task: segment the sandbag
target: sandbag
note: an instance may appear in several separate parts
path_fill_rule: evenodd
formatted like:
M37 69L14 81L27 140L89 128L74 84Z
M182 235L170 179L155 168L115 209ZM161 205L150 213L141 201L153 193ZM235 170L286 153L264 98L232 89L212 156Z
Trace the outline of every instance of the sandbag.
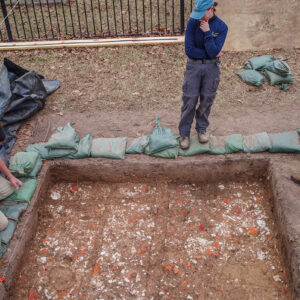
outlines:
M90 156L92 144L92 136L93 135L89 134L88 135L81 139L78 146L78 150L76 153L66 156L66 158L77 159L85 158Z
M268 152L275 153L300 153L300 138L299 136L300 132L294 131L289 131L291 132L286 132L275 134L269 134L269 135L271 142L271 148Z
M21 202L25 202L29 203L35 191L37 185L37 181L36 179L28 178L24 179L24 178L19 179L23 182L23 185L21 189L14 191L14 193L10 195L7 199L13 200Z
M250 85L255 86L261 86L264 82L264 77L258 72L254 70L246 70L236 73L244 82Z
M27 146L26 151L39 152L42 159L51 160L56 158L60 158L73 154L77 152L77 150L71 148L69 149L60 149L56 148L52 149L46 148L46 143L36 143L38 144L34 144Z
M42 161L40 157L41 156L39 156L33 169L27 176L27 177L31 178L35 178L38 174L40 171L42 167L43 162Z
M97 158L101 158L101 157L105 158L124 159L125 157L125 153L127 141L127 137L120 137L118 138L101 138L93 139L92 143L91 152L91 156Z
M0 259L1 259L9 247L10 246L0 242Z
M45 147L51 149L55 148L66 149L72 149L77 151L78 147L78 144L80 139L75 130L72 126L72 125L76 124L73 122L69 122L66 126L60 127L58 127L54 133L52 135L49 140L46 144Z
M273 56L269 55L263 55L265 56L254 57L250 59L245 63L244 67L247 69L258 70L262 69L268 64L274 60L276 59Z
M139 154L143 153L145 149L149 142L149 137L147 136L142 136L142 137L134 139L129 145L126 150L126 154Z
M178 146L178 139L169 128L162 128L160 122L160 118L156 117L157 128L151 132L149 139L149 151L150 155L157 153L169 148L173 148Z
M159 152L153 153L155 154L150 154L150 149L149 145L145 148L144 153L146 154L154 157L158 157L170 159L176 159L178 157L179 151L179 146L178 146L171 148L166 149Z
M17 221L22 212L24 212L26 209L28 205L27 203L18 203L14 201L8 200L10 201L5 201L3 204L0 200L0 211L8 218Z
M277 74L267 70L264 70L263 72L265 76L269 81L270 85L283 84L292 84L294 81L293 76L294 75L290 74L286 76L281 76Z
M281 60L276 60L271 62L264 67L264 69L276 74L280 75L281 76L286 76L290 74L291 72L291 70L288 64L285 62Z
M199 143L198 139L194 138L191 138L190 141L190 146L187 150L179 149L179 156L186 156L184 157L192 156L209 152L210 148L209 147L209 143L203 144Z
M16 222L12 220L8 220L8 225L5 230L4 230L0 232L0 242L5 244L9 244L10 240L11 240L16 227Z
M243 138L241 134L233 134L229 136L217 136L219 137L211 136L209 139L209 143L210 147L209 154L229 154L243 151Z
M17 153L11 158L9 166L9 169L12 174L17 177L23 177L29 174L33 169L39 156L40 155L36 152L21 152Z
M15 190L14 186L6 179L1 176L0 177L0 200L2 200L6 198L14 192Z
M271 141L268 134L265 132L264 132L256 134L243 137L243 151L247 153L254 153L263 152L268 150L271 149L272 145L271 146Z

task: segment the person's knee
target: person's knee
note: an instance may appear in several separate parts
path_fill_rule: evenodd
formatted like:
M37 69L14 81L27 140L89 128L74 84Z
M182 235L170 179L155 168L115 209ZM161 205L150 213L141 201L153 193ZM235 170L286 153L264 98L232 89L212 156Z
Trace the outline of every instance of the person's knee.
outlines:
M1 231L5 230L8 225L8 220L6 216L0 211L0 231Z

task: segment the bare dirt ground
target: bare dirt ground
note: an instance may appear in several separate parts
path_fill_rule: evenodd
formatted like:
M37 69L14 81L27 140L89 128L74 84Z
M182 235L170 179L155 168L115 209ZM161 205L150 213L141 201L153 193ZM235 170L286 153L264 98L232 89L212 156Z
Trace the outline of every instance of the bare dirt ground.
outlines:
M40 211L40 222L36 237L26 252L13 294L13 299L24 299L29 295L34 299L231 299L272 299L289 299L291 290L286 277L286 271L280 259L276 229L271 212L270 194L263 181L238 183L219 183L215 185L174 184L166 182L148 183L135 183L109 184L87 182L71 183L57 183L49 191L48 197Z
M148 187L146 195L138 189L138 193L128 196L124 191L135 193L134 185L106 187L98 183L91 185L78 184L62 185L58 184L53 188L62 194L59 200L49 199L42 211L40 226L19 278L15 299L23 299L30 295L48 293L52 297L66 297L94 299L96 289L102 289L104 297L113 298L115 289L126 298L137 298L128 291L138 294L144 292L150 297L168 299L182 298L187 299L208 298L238 299L242 293L248 299L289 299L290 293L277 250L269 204L256 203L249 189L253 188L258 201L267 195L261 183L255 183L253 187L245 183L238 185L226 185L224 190L213 187L200 193L196 186L180 186L183 195L176 195L176 187L162 183ZM32 69L50 79L61 80L61 88L47 99L45 108L25 123L18 133L18 140L12 152L23 151L28 144L46 141L57 126L65 125L68 121L76 121L75 128L81 137L89 133L96 137L138 136L147 135L153 130L155 116L160 115L163 127L170 127L176 134L181 105L181 87L184 75L185 59L183 44L178 46L132 47L95 49L14 52L0 53L1 58L6 57L25 68ZM222 76L218 94L211 115L209 132L215 135L225 135L233 133L251 134L264 131L277 132L293 130L300 126L299 83L300 68L299 49L287 50L278 49L272 51L225 53L222 59ZM262 54L271 54L278 58L287 58L296 80L288 92L280 91L278 86L271 87L266 81L260 89L248 86L235 75L247 59ZM197 253L183 247L189 237L197 242L205 240L204 253ZM103 195L109 193L116 203L109 205L90 195L94 190ZM100 248L110 251L111 242L115 242L118 255L114 257L101 254ZM171 204L160 216L151 210L158 203ZM267 234L267 230L260 228L254 216L258 216L256 209L260 210L261 219L266 222L271 238ZM216 234L216 224L223 224L233 238L227 239L225 234ZM173 207L173 200L182 200L182 196L195 202L188 205L180 202ZM107 266L116 264L115 268L102 275L100 271L103 264ZM243 211L250 210L241 220L235 210L236 206ZM204 287L204 292L196 296L193 285ZM79 185L81 190L73 194L68 191L72 185ZM124 239L123 234L136 250L134 255ZM259 229L258 235L251 235L250 226ZM65 237L73 249L67 249L61 235ZM71 272L70 266L78 266L79 274ZM218 209L226 212L224 217L214 214ZM164 198L166 188L174 197ZM245 253L237 250L237 246L249 249ZM137 235L136 226L141 226L141 236ZM140 155L139 160L156 159ZM197 226L193 227L188 223L190 217ZM140 214L144 222L139 222L135 214ZM167 251L161 250L160 245L167 245ZM153 270L146 279L145 271ZM68 286L75 281L75 290ZM53 222L57 217L65 222ZM172 234L168 230L169 224L173 229ZM264 260L258 258L263 252ZM232 195L240 193L242 198ZM73 202L71 197L81 202ZM90 204L84 196L92 200ZM230 198L230 203L222 201ZM201 276L196 276L198 268ZM148 227L153 221L154 227ZM95 238L90 241L88 235ZM204 225L204 232L199 228ZM295 155L293 159L300 159Z

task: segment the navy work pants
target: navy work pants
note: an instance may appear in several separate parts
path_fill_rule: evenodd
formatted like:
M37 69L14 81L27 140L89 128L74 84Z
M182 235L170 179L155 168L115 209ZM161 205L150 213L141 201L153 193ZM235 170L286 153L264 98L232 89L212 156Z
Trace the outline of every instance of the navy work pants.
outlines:
M182 89L183 93L182 97L183 103L181 110L181 117L179 125L179 132L182 137L190 137L190 132L194 117L196 118L196 131L198 132L205 133L209 123L208 119L211 109L211 107L215 98L220 79L220 74L219 61L211 62L203 64L201 61L188 59L186 69L183 85ZM197 109L196 108L200 96L200 103Z

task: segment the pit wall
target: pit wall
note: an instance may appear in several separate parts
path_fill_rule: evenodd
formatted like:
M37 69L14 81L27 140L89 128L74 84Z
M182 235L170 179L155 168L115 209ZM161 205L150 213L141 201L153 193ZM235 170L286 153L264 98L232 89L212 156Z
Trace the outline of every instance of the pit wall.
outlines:
M300 48L300 1L298 0L246 0L227 0L225 1L216 1L220 4L217 7L217 15L226 22L229 28L228 36L226 41L224 50L236 51L281 48Z
M294 299L300 299L300 244L299 240L300 232L300 209L295 204L293 193L285 193L286 186L282 178L282 174L278 173L278 167L265 158L252 159L245 156L244 158L232 159L217 158L206 161L183 161L179 162L160 160L150 162L103 160L91 159L87 160L61 161L49 162L47 167L43 168L38 179L38 186L27 210L20 219L9 249L3 258L4 263L0 266L0 275L6 277L6 281L0 283L0 299L7 299L10 290L13 286L15 278L18 274L18 269L27 246L35 235L38 222L38 207L47 196L48 190L55 182L63 181L68 182L92 181L109 182L152 182L158 180L169 180L173 182L202 184L209 183L263 178L270 179L270 184L273 191L273 199L275 207L274 214L276 218L283 247L284 258L289 269L294 288ZM290 218L290 212L296 224Z

